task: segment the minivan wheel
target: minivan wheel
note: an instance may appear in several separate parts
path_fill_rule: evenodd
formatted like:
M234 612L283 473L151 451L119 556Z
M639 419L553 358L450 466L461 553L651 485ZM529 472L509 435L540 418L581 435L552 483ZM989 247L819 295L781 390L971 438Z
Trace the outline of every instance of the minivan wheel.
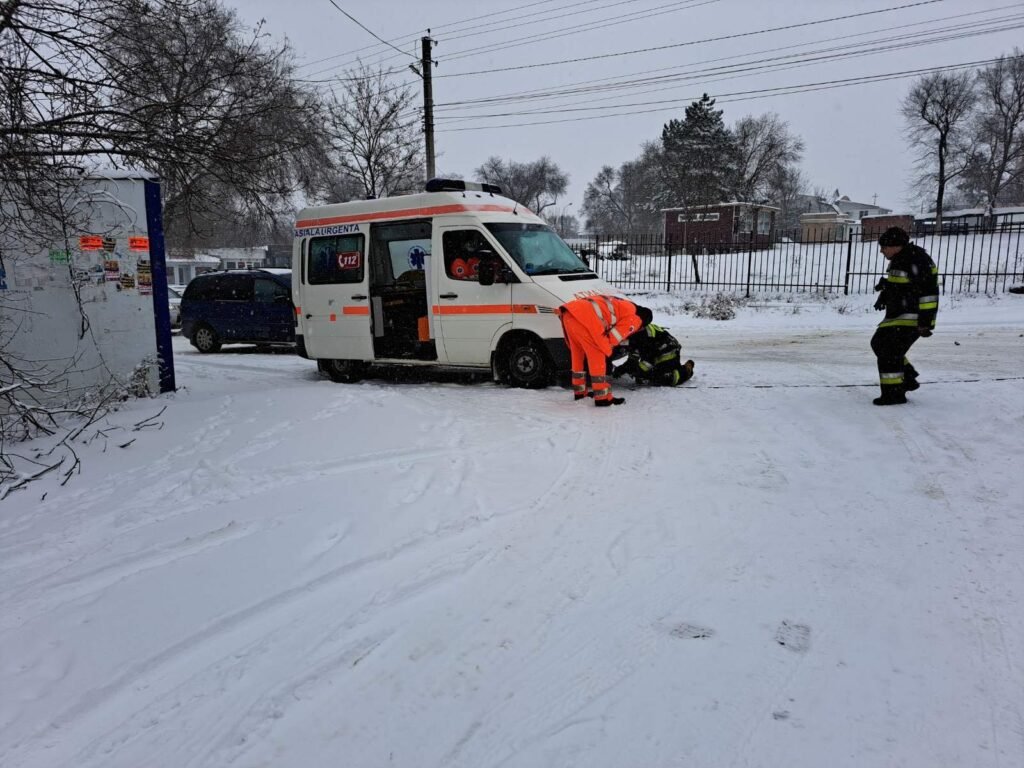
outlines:
M220 350L221 344L213 329L206 325L200 325L193 333L191 341L193 345L202 353L214 353Z
M367 368L363 361L341 360L332 359L332 360L319 361L321 370L327 373L331 380L338 383L355 383L361 380L365 376Z
M553 367L548 358L546 352L537 341L530 339L524 339L512 343L506 349L504 368L507 382L511 387L526 388L543 388L549 385L552 377Z

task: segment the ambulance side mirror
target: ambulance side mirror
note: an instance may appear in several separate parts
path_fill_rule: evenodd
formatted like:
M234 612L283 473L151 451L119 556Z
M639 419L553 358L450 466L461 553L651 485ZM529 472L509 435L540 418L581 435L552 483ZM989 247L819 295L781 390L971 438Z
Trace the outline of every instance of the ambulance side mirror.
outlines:
M480 253L481 257L478 269L478 277L480 286L489 286L495 284L498 269L499 261L493 252L485 251Z

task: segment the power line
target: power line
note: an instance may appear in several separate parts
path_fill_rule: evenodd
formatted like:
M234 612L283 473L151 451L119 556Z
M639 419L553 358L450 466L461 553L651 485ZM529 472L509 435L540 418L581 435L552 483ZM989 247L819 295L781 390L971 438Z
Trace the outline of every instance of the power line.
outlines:
M690 74L683 67L729 61L755 55L774 53L842 40L848 40L876 34L878 29L865 32L827 37L816 40L711 59L703 59L689 64L643 70L621 75L571 82L552 89L540 89L516 91L459 101L441 102L436 105L438 109L467 109L489 103L494 104L520 101L543 100L564 96L605 91L614 91L659 81L666 82ZM958 14L902 25L901 34L909 29L993 13L1012 8L1020 8L1019 2L1003 6ZM682 74L637 79L637 76L668 72L678 72ZM926 33L949 29L930 30Z
M457 22L433 26L434 31L485 18L492 18L539 5L549 4L558 0L536 0L536 1L502 11L499 11L468 18ZM299 69L340 58L371 49L381 48L381 44L371 44L362 48L314 60L298 65ZM392 39L391 43L403 38L419 35L419 32L410 32ZM384 41L386 45L390 45L389 41ZM340 69L346 65L339 65Z
M944 28L930 31L931 37L921 37L908 40L902 35L866 41L855 47L845 45L794 54L695 70L658 78L648 78L631 84L701 79L705 83L719 82L766 71L781 71L802 68L826 62L917 47L1017 29L1024 27L1024 13L998 19L979 22L969 26L983 27L972 31L962 26ZM602 99L589 98L583 102L567 102L552 108L533 109L493 114L447 115L439 116L441 120L463 120L561 112L576 104L589 104L621 98L617 96L609 96ZM627 86L617 84L580 90L580 96L584 91L595 92L619 90ZM635 92L634 95L673 89L676 85ZM730 76L707 80L703 76L716 73ZM638 106L660 102L638 102L620 106ZM465 104L462 108L468 109L483 105ZM998 22L1002 25L994 28L984 27ZM604 107L589 107L585 109L599 110ZM1013 24L1002 24L1011 20Z
M632 4L643 0L616 0L610 3L596 4L591 0L581 0L558 8L532 13L518 19L508 20L514 23L501 22L496 26L493 20L487 23L455 30L466 33L444 38L445 43L464 38L485 36L525 26L552 21L571 16L577 16L584 13L592 13L621 5ZM573 9L580 6L588 6L587 10L578 11L526 21L522 20L563 10ZM331 66L310 74L311 77L351 65L353 60L349 62ZM379 60L380 65L392 60L397 57L393 54ZM459 58L469 54L465 51L455 51ZM473 30L485 29L485 32L473 32ZM693 0L682 0L682 2L693 2ZM713 2L718 2L718 0L707 0ZM470 51L482 50L474 48ZM445 59L450 61L452 56Z
M917 76L936 72L957 70L990 65L1000 60L996 58L957 64L859 77L729 93L716 95L716 103L730 103L821 90L825 90ZM678 108L665 106L646 110L634 110L597 115L550 120L444 129L438 132L479 131L502 128L534 126L576 122L670 111ZM693 101L700 97L692 96L685 99L673 100L677 102ZM1015 59L1024 57L1008 56L1003 59Z
M360 22L350 14L339 6L335 0L328 0L336 9L376 39L382 43L389 46L403 55L409 55L416 61L416 57L403 51L387 41L384 40L375 33Z
M484 50L491 53L541 42L627 23L649 19L658 16L720 2L720 0L682 0L640 12L634 12L589 22L554 32L546 32L522 38L497 46L485 45L463 50L445 57L445 63L472 56Z
M461 77L512 71L583 62L696 45L790 30L827 23L880 14L938 3L945 0L919 0L921 1L888 8L868 11L747 32L689 41L685 42L599 55L516 66L441 75L436 76L440 78Z

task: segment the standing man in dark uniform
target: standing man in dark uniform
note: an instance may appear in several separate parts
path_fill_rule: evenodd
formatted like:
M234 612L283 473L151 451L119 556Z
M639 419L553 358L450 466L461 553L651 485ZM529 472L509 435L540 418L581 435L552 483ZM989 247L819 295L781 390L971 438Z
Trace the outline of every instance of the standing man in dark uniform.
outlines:
M881 294L874 309L885 310L885 318L879 325L871 341L871 346L877 358L881 390L881 396L873 400L875 405L906 404L905 392L919 389L918 374L905 355L919 337L930 337L935 326L938 304L938 268L925 250L911 243L908 233L899 227L890 227L879 238L880 250L889 262L888 272L875 287Z

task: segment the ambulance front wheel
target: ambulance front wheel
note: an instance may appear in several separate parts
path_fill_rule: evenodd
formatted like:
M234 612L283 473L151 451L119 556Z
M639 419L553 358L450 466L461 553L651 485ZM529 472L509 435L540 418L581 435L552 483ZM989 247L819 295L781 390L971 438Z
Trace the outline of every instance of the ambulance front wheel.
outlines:
M511 386L521 388L543 388L551 383L553 367L546 352L540 343L532 339L519 339L504 347L504 370L506 382Z
M322 360L318 361L320 369L328 374L332 381L339 383L355 383L361 380L365 376L367 368L365 364L360 361L331 359L333 360Z

